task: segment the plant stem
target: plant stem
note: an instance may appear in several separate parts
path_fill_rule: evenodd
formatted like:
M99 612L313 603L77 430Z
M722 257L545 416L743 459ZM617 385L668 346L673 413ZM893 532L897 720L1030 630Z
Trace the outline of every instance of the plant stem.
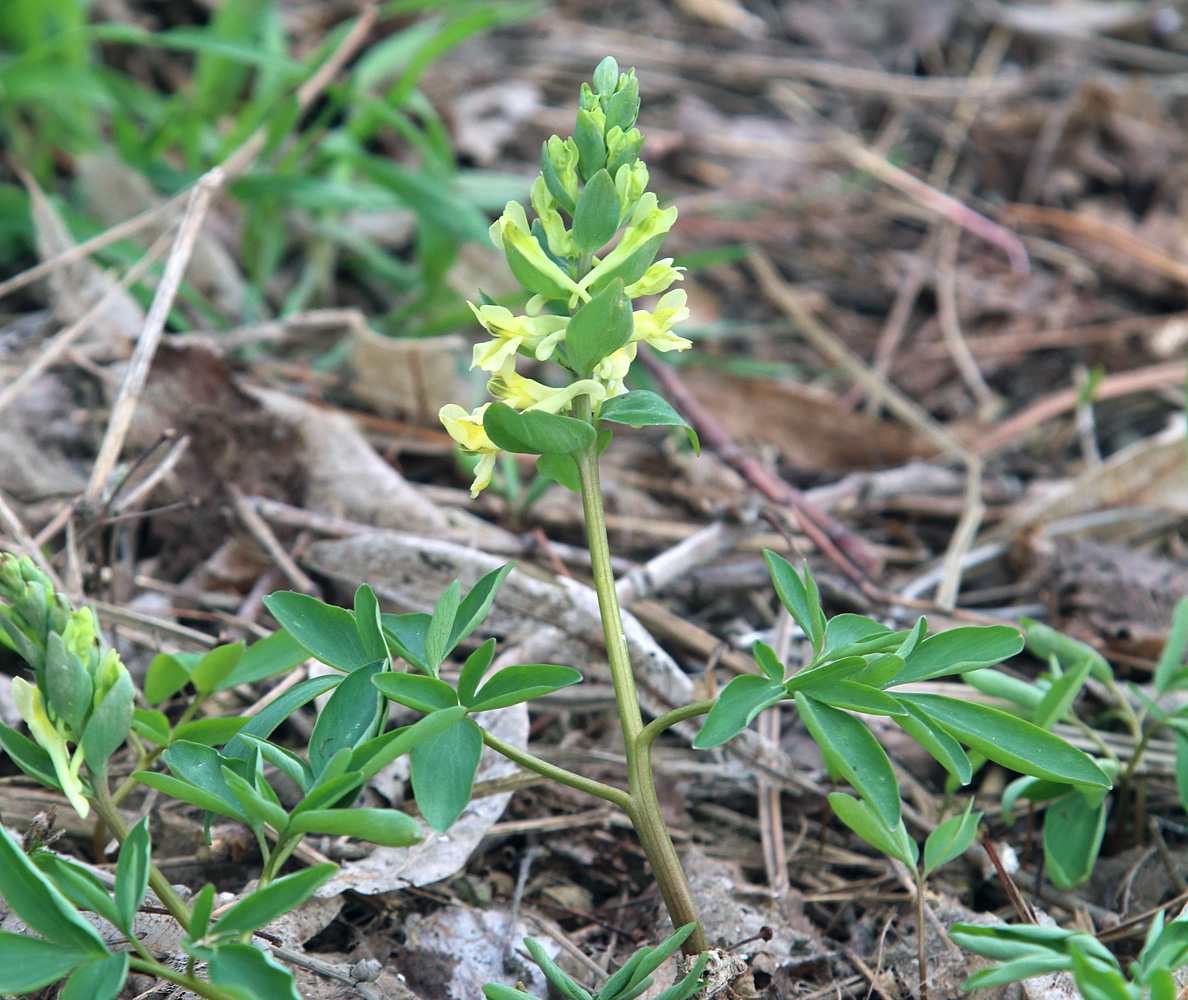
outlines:
M97 774L91 772L91 783L94 796L93 803L99 816L121 844L126 840L129 830L112 799L108 785L106 774ZM155 864L150 863L149 876L149 884L163 905L184 929L188 929L192 914L190 908L181 898Z
M925 887L926 881L919 867L916 867L914 872L916 885L916 908L918 945L917 949L918 969L920 993L920 1000L928 1000L927 971L927 966L925 942Z
M650 746L660 734L680 722L708 713L716 702L708 700L689 704L673 710L657 718L645 726L636 737L636 751L650 750Z
M543 760L497 737L483 728L482 735L484 743L499 753L529 770L565 785L611 802L631 815L634 804L629 794L623 790L580 775Z
M177 984L194 993L212 1000L236 1000L235 996L206 981L181 973L160 962L131 956L129 964L131 968L151 976Z
M663 720L679 721L680 708L651 724L648 737L641 739L644 729L612 569L598 470L598 448L596 440L587 450L576 453L593 575L622 728L628 764L628 791L631 807L627 809L675 928L692 922L696 927L681 947L686 955L695 955L707 950L706 936L688 882L661 812L651 767L651 744L665 726L656 726ZM581 395L574 401L574 417L594 424L590 399Z

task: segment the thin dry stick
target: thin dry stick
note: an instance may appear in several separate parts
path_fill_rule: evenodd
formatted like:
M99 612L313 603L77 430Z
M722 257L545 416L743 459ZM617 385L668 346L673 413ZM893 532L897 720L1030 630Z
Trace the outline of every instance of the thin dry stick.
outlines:
M124 495L119 497L113 507L116 513L121 513L132 508L149 495L152 491L176 466L190 445L190 436L184 435L175 442L162 460L144 480L139 483Z
M318 588L311 578L303 572L284 548L271 529L250 501L234 484L229 483L227 487L237 514L243 524L269 554L277 566L297 591L307 594L314 594L318 592Z
M55 588L60 590L64 589L57 575L32 536L28 532L19 518L5 497L4 493L0 490L0 520L5 526L20 549L37 564L40 569L53 581Z
M970 128L985 97L985 89L974 84L993 78L1010 44L1012 33L1001 25L996 25L982 49L969 76L971 86L958 102L944 132L941 149L934 161L927 182L939 189L947 188L963 144Z
M84 495L84 505L94 507L118 461L167 318L176 296L213 194L223 183L224 171L216 166L201 177L192 191L165 269L118 395Z
M746 529L730 526L720 520L709 525L619 578L616 584L616 592L621 605L626 606L651 596L673 580L732 548L748 533Z
M854 166L867 171L886 184L911 197L927 209L951 221L1002 250L1016 273L1025 274L1031 269L1026 249L1016 234L972 209L957 199L939 190L873 152L857 139L824 118L787 85L774 85L769 92L790 111L802 112L807 111L821 121L840 151Z
M843 368L875 398L880 400L889 410L930 439L941 449L964 464L968 475L966 508L962 518L961 530L954 533L945 556L946 575L941 591L955 603L960 583L961 563L980 525L983 509L980 498L981 484L981 465L978 457L931 415L870 368L864 361L836 338L816 317L797 291L782 278L768 257L756 248L747 257L766 294L797 323L799 331L825 356ZM938 600L942 607L952 606Z
M780 794L780 786L759 776L759 813L761 841L769 885L774 895L783 896L789 891L788 858L785 847ZM780 662L786 662L791 651L793 622L787 610L781 606L772 647ZM778 747L780 739L782 709L777 703L759 716L758 733Z
M163 236L154 243L139 261L130 268L117 284L70 326L57 333L45 346L37 358L23 369L20 375L0 392L0 411L25 392L34 379L58 360L74 342L94 324L114 303L118 296L143 277L148 270L164 252L170 241L169 236Z
M60 267L66 266L92 254L117 241L132 235L153 224L163 215L167 214L184 202L187 194L184 190L165 201L86 240L0 283L0 298L45 276Z
M982 420L991 420L1001 412L1002 402L987 383L965 340L960 323L957 299L956 272L960 232L954 225L946 222L942 228L935 289L938 302L938 316L944 342L959 373L974 396Z
M1015 438L1049 420L1066 413L1074 411L1080 394L1076 387L1051 394L1002 423L981 438L974 446L977 453L984 457L994 454L1012 442ZM1094 401L1101 401L1156 389L1169 385L1182 386L1188 376L1188 362L1178 361L1160 364L1107 376L1094 389Z
M878 563L863 540L807 500L799 489L774 474L751 456L747 455L730 437L718 421L689 391L672 369L656 360L645 348L639 355L649 372L662 386L699 434L703 442L772 502L792 508L815 545L835 562L857 584L861 584Z

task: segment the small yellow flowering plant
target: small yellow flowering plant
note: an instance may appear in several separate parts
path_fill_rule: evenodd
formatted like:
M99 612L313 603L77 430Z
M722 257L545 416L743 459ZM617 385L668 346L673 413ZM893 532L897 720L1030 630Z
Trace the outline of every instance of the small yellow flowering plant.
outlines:
M478 457L472 495L489 485L498 455L504 451L536 454L541 472L578 492L581 478L572 452L592 445L604 423L687 425L661 397L646 391L629 392L624 382L640 341L662 352L687 349L692 343L672 331L689 314L684 290L669 288L684 275L671 258L655 259L678 214L675 208L660 209L656 194L647 191L648 170L639 156L643 138L634 124L639 107L638 84L633 71L622 73L610 57L595 70L593 87L584 84L574 139L551 138L542 148L542 169L531 190L532 223L523 205L511 201L491 228L492 243L504 251L511 271L531 296L524 316L490 301L469 305L491 339L475 346L471 366L490 373L487 390L497 400L469 412L455 403L444 406L439 417L463 452ZM569 378L566 386L551 386L522 375L515 369L519 358L556 362ZM665 293L651 311L634 308L634 299Z

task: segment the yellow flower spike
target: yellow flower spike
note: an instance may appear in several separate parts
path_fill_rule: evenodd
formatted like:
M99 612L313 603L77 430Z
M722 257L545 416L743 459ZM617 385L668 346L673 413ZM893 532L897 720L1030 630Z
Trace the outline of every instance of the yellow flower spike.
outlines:
M650 313L642 310L634 312L634 330L632 338L633 342L645 341L654 349L661 352L687 349L692 346L692 342L673 333L671 328L677 323L688 318L687 295L683 289L676 289L665 294L659 301L654 311Z
M34 739L49 755L54 766L55 773L66 797L79 816L85 819L90 811L90 805L83 796L83 789L79 775L81 760L76 764L71 762L68 752L65 734L51 722L44 706L40 691L20 677L12 679L12 698L22 718L26 723Z
M631 221L619 242L580 282L581 291L585 292L591 285L623 264L648 241L669 231L677 218L677 210L674 206L664 210L659 209L656 194L647 191L640 199L632 215Z
M673 258L665 258L652 264L641 278L625 288L625 293L628 297L633 299L641 296L659 294L667 289L676 281L683 280L686 268L672 266Z
M471 490L472 497L477 497L478 493L490 483L497 457L502 451L491 442L483 426L483 416L489 404L488 402L470 413L457 404L446 404L439 412L439 418L447 431L465 453L480 456Z
M616 188L622 212L621 220L624 222L646 190L649 178L647 167L642 161L637 161L633 164L625 164L619 167L614 178Z

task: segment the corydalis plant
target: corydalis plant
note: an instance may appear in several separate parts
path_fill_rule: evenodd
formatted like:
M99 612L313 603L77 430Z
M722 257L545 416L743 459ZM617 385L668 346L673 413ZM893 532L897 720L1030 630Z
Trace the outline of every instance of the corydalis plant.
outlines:
M488 485L500 451L537 454L540 471L577 492L579 476L570 454L593 440L591 422L570 420L562 414L589 411L595 420L635 424L684 424L655 393L629 393L624 382L641 340L661 352L687 349L692 343L672 331L688 314L684 290L668 290L651 311L633 308L633 300L667 291L683 274L670 258L654 260L677 215L676 208L660 209L656 195L646 190L649 172L639 156L644 138L634 126L639 107L638 84L633 70L621 74L614 59L607 57L594 72L593 87L584 83L574 138L551 137L542 147L542 169L531 190L532 222L522 204L512 201L491 228L491 240L505 253L511 272L532 295L524 316L488 300L469 306L492 339L475 346L471 365L491 374L487 388L496 401L469 412L455 403L444 406L440 414L444 426L465 452L479 457L472 489L474 495ZM517 372L519 357L556 362L569 378L564 386L550 386ZM609 252L602 249L620 236Z

